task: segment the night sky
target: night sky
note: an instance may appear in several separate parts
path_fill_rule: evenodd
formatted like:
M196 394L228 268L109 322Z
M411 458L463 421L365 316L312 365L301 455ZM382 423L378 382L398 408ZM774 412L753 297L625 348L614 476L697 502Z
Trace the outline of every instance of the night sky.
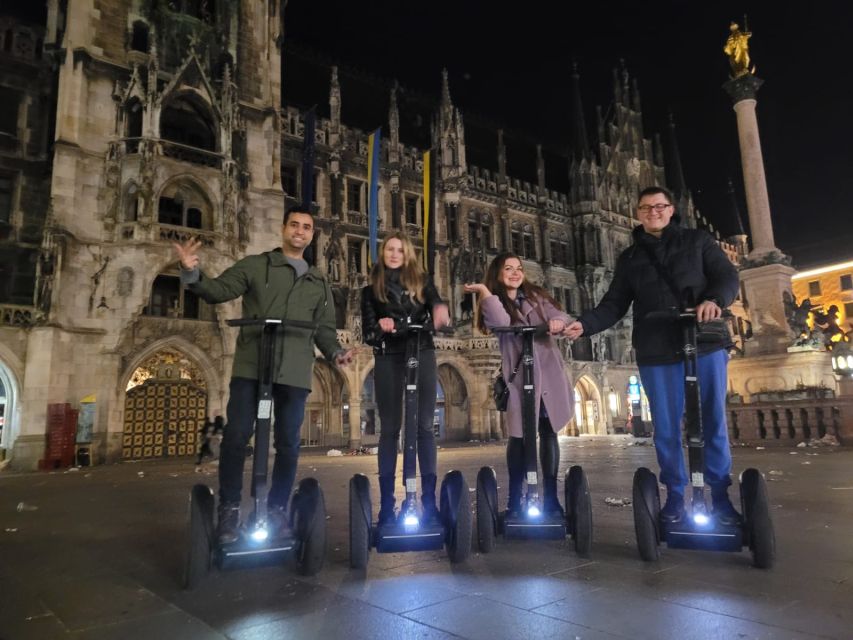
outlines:
M595 105L600 104L605 112L612 101L612 69L623 62L641 90L646 138L664 130L669 110L673 113L686 182L703 214L725 233L732 217L726 185L732 178L744 223L748 225L734 115L730 100L720 86L728 79L728 61L722 50L731 20L742 23L747 12L751 58L765 84L759 92L757 110L777 246L793 257L796 268L853 257L853 89L848 68L853 57L853 4L846 2L698 2L694 0L655 2L601 2L577 3L531 0L503 5L495 2L386 0L354 1L289 0L285 17L288 45L315 53L340 66L342 75L365 71L388 84L396 77L405 88L438 101L441 67L449 70L451 95L469 123L476 119L543 142L549 149L569 149L571 62L577 61L589 139L595 141ZM357 113L356 99L343 83L343 117ZM296 69L294 54L285 52L285 101L299 82L288 84L288 66ZM387 92L377 84L375 98L387 114ZM317 81L327 94L328 78L321 74Z

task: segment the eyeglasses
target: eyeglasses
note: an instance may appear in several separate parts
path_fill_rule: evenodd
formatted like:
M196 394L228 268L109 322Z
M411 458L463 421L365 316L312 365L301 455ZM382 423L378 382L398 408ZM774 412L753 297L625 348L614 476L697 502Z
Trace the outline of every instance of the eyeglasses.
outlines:
M656 213L661 213L667 209L668 207L673 206L669 203L659 203L654 205L644 205L638 206L638 212L645 214L649 213L653 208Z

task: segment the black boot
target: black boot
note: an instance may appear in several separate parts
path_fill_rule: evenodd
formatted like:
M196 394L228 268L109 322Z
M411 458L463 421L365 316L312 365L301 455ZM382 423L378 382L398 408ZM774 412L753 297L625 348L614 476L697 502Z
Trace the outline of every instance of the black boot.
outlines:
M385 477L380 476L379 480L380 492L380 509L378 517L378 526L393 523L395 516L394 508L395 504L394 490L395 476Z
M423 517L425 522L431 524L436 524L440 523L440 514L436 504L436 494L435 496L437 478L435 474L422 475L422 497Z
M560 458L559 447L557 437L550 426L550 421L543 427L540 423L540 436L539 451L543 482L543 505L545 513L555 516L564 516L564 512L557 495L557 476Z
M734 526L741 523L741 515L737 512L728 495L728 485L722 485L720 486L712 486L711 490L712 498L713 514L717 521L726 526Z
M239 539L240 502L226 503L220 502L218 509L218 522L216 534L220 545L233 543Z
M510 437L507 446L507 463L509 479L507 512L512 517L519 517L522 510L522 488L525 469L523 439L521 438Z

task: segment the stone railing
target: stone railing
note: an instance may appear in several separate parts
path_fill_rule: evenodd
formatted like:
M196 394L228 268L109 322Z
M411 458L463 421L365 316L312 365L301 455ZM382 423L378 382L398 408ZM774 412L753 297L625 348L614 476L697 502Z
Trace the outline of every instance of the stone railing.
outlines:
M853 397L845 396L839 398L811 399L737 404L731 403L727 405L727 413L729 433L732 442L791 445L828 435L835 436L843 445L853 445Z
M4 304L0 306L0 326L27 327L36 324L40 319L41 314L32 306Z
M221 234L207 230L198 229L165 224L157 224L151 225L153 232L150 236L139 222L120 224L118 235L119 240L147 240L184 243L190 238L198 238L204 247L213 248Z

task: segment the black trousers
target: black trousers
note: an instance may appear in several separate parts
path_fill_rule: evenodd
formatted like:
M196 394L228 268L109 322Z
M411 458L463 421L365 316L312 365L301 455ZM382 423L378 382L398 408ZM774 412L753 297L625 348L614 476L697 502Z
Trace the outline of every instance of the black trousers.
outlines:
M257 411L257 380L235 377L230 382L230 396L227 408L227 418L220 450L219 478L220 484L220 501L227 503L239 503L241 499L243 474L247 444L254 432L255 418ZM273 384L274 436L275 456L271 484L267 500L269 507L286 507L295 480L300 444L300 429L303 419L305 402L311 390L293 386Z
M403 423L403 399L406 380L406 360L404 352L399 354L376 355L374 375L377 402L381 424L378 458L379 474L380 478L394 477L396 472L397 444ZM418 400L417 451L421 477L436 473L436 448L433 427L437 385L437 369L434 349L420 351L418 371Z

